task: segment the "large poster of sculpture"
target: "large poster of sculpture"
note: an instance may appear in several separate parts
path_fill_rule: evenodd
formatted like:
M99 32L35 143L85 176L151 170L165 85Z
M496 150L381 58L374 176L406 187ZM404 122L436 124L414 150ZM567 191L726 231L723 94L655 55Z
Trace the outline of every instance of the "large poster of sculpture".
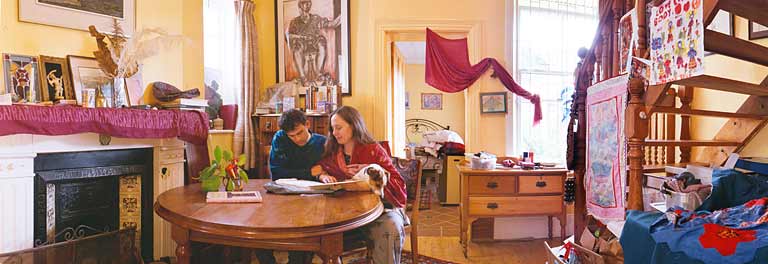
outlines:
M704 29L702 0L668 0L658 6L652 8L650 21L651 43L650 57L652 65L649 84L653 85L665 83L700 75L704 73L703 59L704 55Z
M303 86L316 86L339 85L343 95L351 95L350 85L350 68L349 10L349 0L275 0L276 15L277 17L276 30L278 66L277 73L279 82L294 81Z
M627 92L628 78L626 74L596 84L588 88L586 101L587 127L587 155L585 176L586 181L587 208L589 213L600 218L613 219L624 219L624 197L626 182L626 149L624 127L625 112L627 100Z

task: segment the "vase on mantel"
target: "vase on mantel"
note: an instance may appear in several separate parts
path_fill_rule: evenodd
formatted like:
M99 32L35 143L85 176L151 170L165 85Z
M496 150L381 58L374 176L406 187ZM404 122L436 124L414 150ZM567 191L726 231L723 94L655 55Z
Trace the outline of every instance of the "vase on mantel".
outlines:
M126 107L130 107L130 105L127 91L126 78L122 77L114 77L112 80L113 93L112 95L111 102L113 107L118 108L125 106Z

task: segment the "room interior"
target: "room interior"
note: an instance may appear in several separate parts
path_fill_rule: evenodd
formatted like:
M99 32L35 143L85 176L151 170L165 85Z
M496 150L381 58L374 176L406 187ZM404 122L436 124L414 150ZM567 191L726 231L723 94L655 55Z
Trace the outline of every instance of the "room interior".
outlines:
M332 112L342 106L354 107L405 184L407 217L399 263L707 263L766 263L767 188L767 157L768 26L768 3L761 1L715 0L418 0L104 0L3 0L0 4L0 70L0 243L0 263L184 263L258 263L263 250L273 250L278 263L288 263L290 251L314 251L314 257L304 263L373 263L374 240L353 236L387 211L385 197L339 185L302 189L293 194L279 194L269 165L282 113L295 108L305 113L309 132L332 137ZM214 202L210 196L218 191L227 196L256 195L256 200Z

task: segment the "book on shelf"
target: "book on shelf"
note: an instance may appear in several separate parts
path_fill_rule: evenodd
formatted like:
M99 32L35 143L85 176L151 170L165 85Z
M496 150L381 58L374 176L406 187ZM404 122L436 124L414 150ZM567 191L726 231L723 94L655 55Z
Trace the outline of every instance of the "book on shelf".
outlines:
M257 203L262 202L262 197L258 191L238 191L226 192L220 191L218 192L208 192L206 196L206 202L209 203Z
M184 98L180 98L167 102L159 102L160 107L161 106L176 106L181 105L186 106L190 106L207 107L208 103L206 99L196 98L189 98L191 99Z
M343 181L332 183L323 183L314 181L300 180L291 178L289 179L279 179L274 182L278 184L290 186L296 188L307 190L336 190L357 191L369 191L370 188L365 180L351 180Z

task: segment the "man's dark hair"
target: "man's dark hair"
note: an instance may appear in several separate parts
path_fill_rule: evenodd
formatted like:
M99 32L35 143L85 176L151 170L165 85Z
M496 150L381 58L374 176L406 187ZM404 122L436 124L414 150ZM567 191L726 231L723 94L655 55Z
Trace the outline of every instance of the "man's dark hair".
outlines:
M304 112L297 109L291 109L284 112L281 116L279 120L279 128L284 131L288 132L293 130L299 125L305 125L307 121L306 116Z

